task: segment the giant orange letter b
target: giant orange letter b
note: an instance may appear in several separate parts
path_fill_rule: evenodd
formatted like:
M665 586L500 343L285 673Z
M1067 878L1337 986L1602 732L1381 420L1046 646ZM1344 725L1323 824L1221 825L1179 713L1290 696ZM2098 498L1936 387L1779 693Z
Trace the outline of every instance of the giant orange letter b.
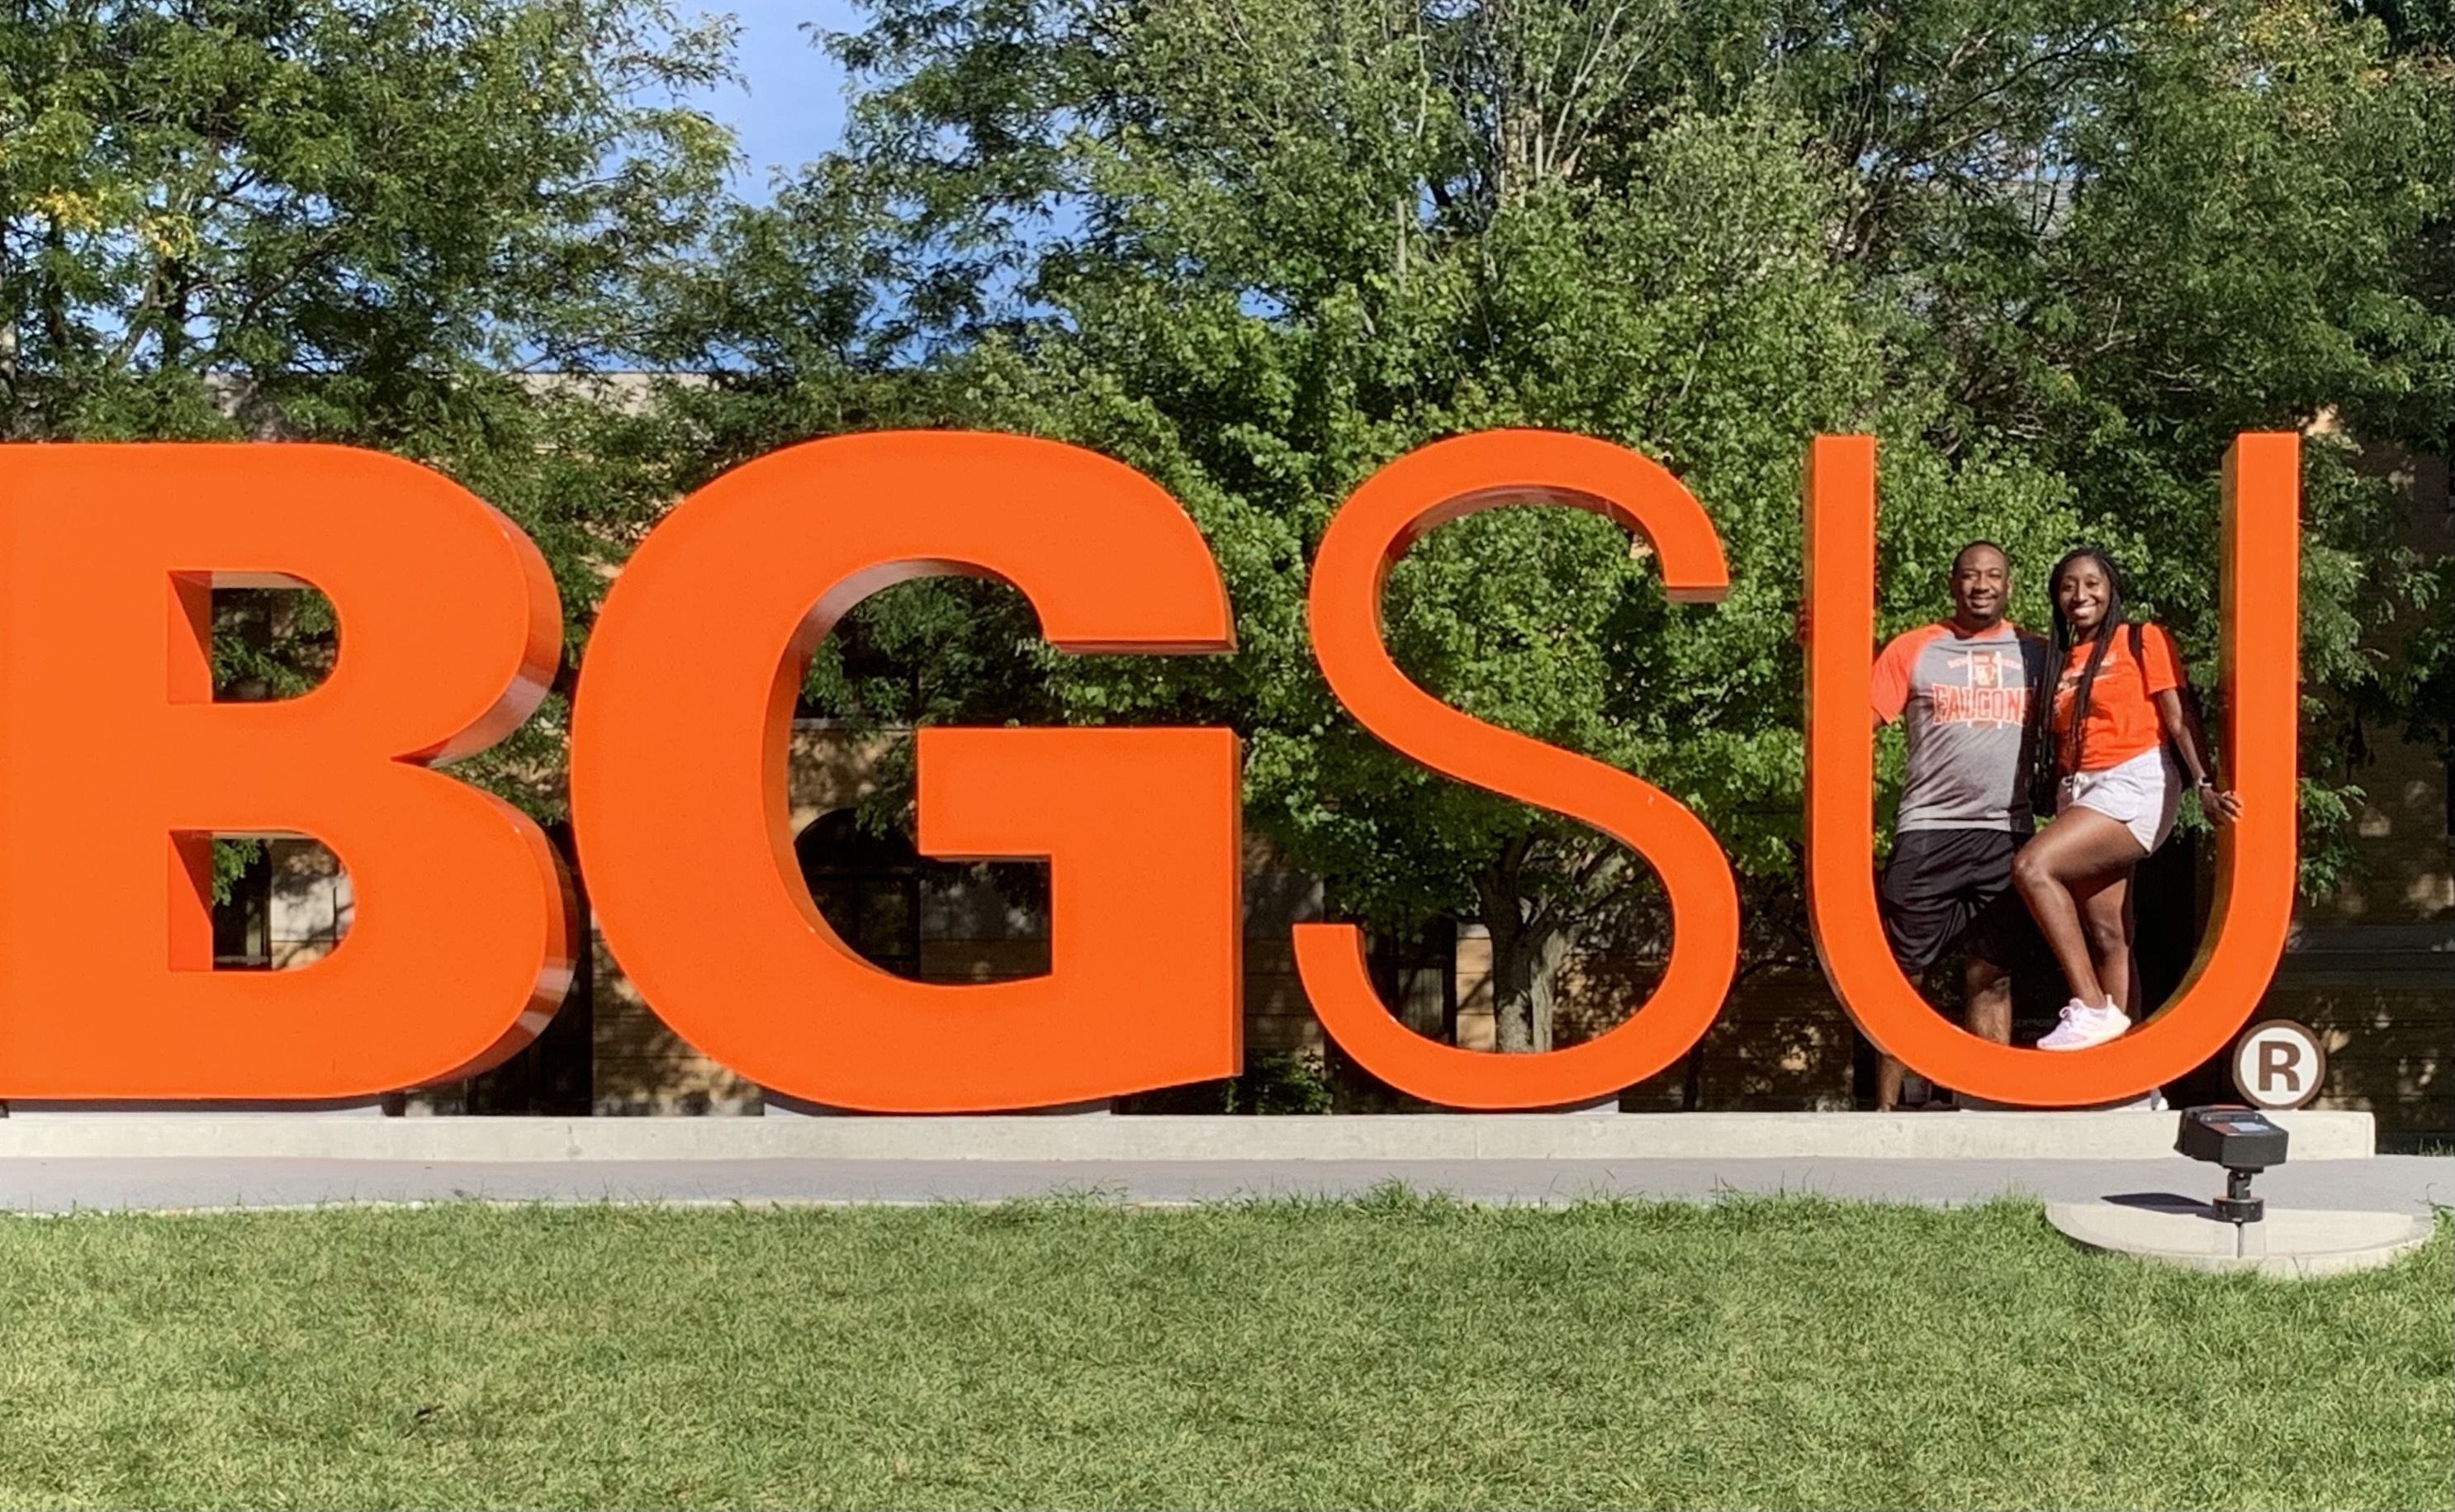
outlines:
M559 603L536 547L505 518L438 474L377 454L324 446L152 444L0 446L0 1096L29 1099L314 1099L363 1095L481 1070L534 1037L569 985L570 907L558 864L538 828L498 799L425 767L497 741L536 706L559 655ZM213 834L309 834L335 851L355 888L350 930L330 957L295 971L214 972L207 886ZM340 626L338 658L323 684L281 703L214 704L209 657L212 586L306 584L329 598Z

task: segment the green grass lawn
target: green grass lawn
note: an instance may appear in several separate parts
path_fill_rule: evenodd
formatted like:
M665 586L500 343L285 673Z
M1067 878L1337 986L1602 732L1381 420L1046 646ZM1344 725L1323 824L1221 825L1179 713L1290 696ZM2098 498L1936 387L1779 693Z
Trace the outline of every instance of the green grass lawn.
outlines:
M2304 1284L2199 1276L2072 1250L2026 1204L1941 1212L1796 1199L1484 1210L1394 1195L1360 1202L1134 1210L1095 1203L818 1211L493 1208L0 1220L0 1505L1232 1505L2442 1506L2455 1500L2455 1246L2448 1228L2393 1270Z

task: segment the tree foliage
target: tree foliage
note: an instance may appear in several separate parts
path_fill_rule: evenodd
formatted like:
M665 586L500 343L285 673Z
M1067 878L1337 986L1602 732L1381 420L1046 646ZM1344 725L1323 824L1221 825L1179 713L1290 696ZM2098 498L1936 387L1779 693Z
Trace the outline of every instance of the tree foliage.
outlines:
M1949 554L1972 535L2001 539L2023 567L2022 612L2039 618L2041 567L2076 540L2104 543L2132 568L2135 591L2212 671L2217 460L2237 430L2336 423L2310 446L2306 651L2314 814L2341 799L2334 723L2376 674L2364 644L2405 593L2387 492L2349 467L2348 441L2430 441L2451 394L2442 246L2449 133L2445 50L2407 24L2291 0L2144 8L2104 0L1923 4L1327 0L880 0L862 30L833 41L860 81L846 147L813 167L761 236L828 253L765 263L761 306L831 311L828 361L901 378L907 414L1056 435L1126 458L1186 500L1219 555L1239 617L1239 653L1213 664L1033 657L1021 606L990 600L952 617L997 678L942 677L938 708L964 710L967 685L1010 698L1018 673L1072 720L1225 719L1247 733L1248 814L1296 863L1327 874L1339 910L1395 930L1447 913L1491 927L1506 1047L1547 1043L1550 973L1572 948L1654 933L1641 868L1579 826L1422 773L1356 727L1326 696L1301 634L1305 562L1331 509L1381 461L1438 436L1513 423L1566 428L1629 443L1676 469L1717 523L1732 560L1733 592L1711 609L1664 603L1644 556L1603 522L1548 508L1503 510L1436 531L1393 574L1384 604L1393 654L1424 686L1475 715L1640 772L1690 804L1722 835L1752 898L1760 957L1796 945L1798 470L1813 433L1870 429L1882 438L1885 628L1935 614ZM891 640L949 610L917 585L870 611ZM748 387L773 396L812 369L753 358Z
M808 706L854 724L1226 722L1248 738L1248 814L1291 862L1328 878L1336 910L1396 933L1449 916L1491 929L1506 1048L1548 1044L1552 978L1572 950L1657 949L1663 927L1642 865L1579 825L1423 773L1355 725L1320 684L1302 627L1306 566L1330 511L1381 462L1437 437L1504 425L1554 426L1631 444L1678 471L1724 538L1734 586L1714 607L1665 603L1646 553L1603 521L1552 507L1503 509L1435 531L1392 574L1384 605L1391 652L1430 691L1477 716L1646 775L1716 828L1743 880L1755 961L1797 956L1799 475L1811 435L1860 429L1881 437L1884 629L1933 616L1951 552L1973 535L2001 540L2022 568L2019 612L2041 619L2042 566L2079 540L2105 545L2211 674L2217 460L2236 431L2287 426L2309 434L2304 631L2309 881L2342 863L2348 723L2389 714L2445 729L2446 570L2399 546L2393 496L2358 446L2440 446L2451 397L2448 35L2442 3L2292 0L883 0L836 47L859 80L849 137L762 207L724 201L725 133L670 96L723 76L727 33L635 0L18 0L0 6L0 434L10 438L300 436L376 445L443 468L519 519L554 563L578 644L610 571L677 493L786 439L884 425L975 424L1066 438L1133 462L1187 501L1221 561L1241 643L1228 659L1058 658L1011 590L962 581L906 584L859 608L812 665ZM281 692L332 649L314 610L235 603L223 672ZM559 705L487 759L489 779L549 817L558 807ZM591 376L628 363L662 372L643 393Z
M639 308L635 269L686 238L720 181L729 142L700 114L640 104L644 91L706 82L720 68L719 35L674 31L663 11L625 0L428 0L402 6L353 0L18 0L0 28L0 325L11 346L0 370L0 420L10 437L239 435L254 420L305 436L380 439L416 435L480 380L526 368L581 366L621 345Z
M678 97L725 75L730 33L718 24L684 26L654 0L13 0L0 7L0 439L305 438L379 447L442 469L513 515L544 548L574 618L582 623L636 531L666 502L623 451L622 417L584 375L645 350L662 285L703 242L720 203L730 136ZM320 600L254 593L225 603L217 660L225 687L258 697L297 692L331 660L334 625ZM559 802L558 719L552 711L481 762L483 776L549 813Z

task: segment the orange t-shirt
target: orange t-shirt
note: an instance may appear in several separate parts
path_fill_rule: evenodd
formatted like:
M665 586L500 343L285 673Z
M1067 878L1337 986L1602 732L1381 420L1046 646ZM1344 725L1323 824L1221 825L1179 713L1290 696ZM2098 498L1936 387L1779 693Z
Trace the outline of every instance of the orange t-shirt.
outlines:
M2101 771L2160 747L2164 735L2152 695L2181 686L2181 664L2171 638L2159 624L2141 624L2141 661L2132 658L2130 626L2116 624L2091 690L2091 703L2080 747L2080 770ZM2052 725L2061 769L2073 770L2072 709L2079 683L2095 647L2090 642L2072 646L2056 689Z

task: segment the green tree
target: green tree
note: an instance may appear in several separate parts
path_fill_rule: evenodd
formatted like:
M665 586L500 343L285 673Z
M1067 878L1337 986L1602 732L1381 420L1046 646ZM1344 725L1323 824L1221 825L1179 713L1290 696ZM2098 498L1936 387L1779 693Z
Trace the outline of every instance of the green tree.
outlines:
M375 446L442 469L512 514L544 548L575 622L582 624L631 534L665 502L622 457L619 416L585 375L650 349L659 288L704 241L721 200L731 138L680 97L726 75L730 31L717 23L683 24L655 0L10 0L0 6L0 439L298 438ZM223 681L260 696L295 691L331 657L333 625L318 602L276 606L259 597L224 605ZM559 804L558 723L552 711L477 764L480 775L550 817Z
M1132 460L1186 501L1217 550L1239 615L1239 654L1211 664L1038 658L1037 687L1072 720L1221 719L1247 732L1248 815L1296 862L1329 877L1337 909L1394 931L1449 913L1491 927L1505 1049L1546 1046L1558 962L1605 935L1659 943L1640 868L1581 827L1421 773L1355 727L1326 696L1302 638L1303 564L1338 500L1388 458L1438 436L1511 423L1574 429L1633 445L1679 471L1724 535L1735 581L1719 607L1670 606L1615 530L1555 509L1503 510L1435 532L1394 573L1384 604L1393 654L1427 688L1473 714L1646 774L1719 831L1748 889L1758 960L1796 947L1797 476L1811 434L1871 429L1883 438L1886 628L1932 614L1948 554L1972 534L1998 537L2028 568L2024 614L2038 616L2040 568L2075 539L2102 541L2132 562L2141 596L2203 655L2212 644L2215 465L2234 431L2341 418L2360 436L2403 436L2445 410L2447 319L2421 251L2445 203L2444 56L2326 6L2274 0L2149 10L2106 0L1691 7L1535 0L1430 7L1388 0L881 0L867 29L836 44L862 82L845 152L815 166L765 236L840 253L778 277L776 300L818 307L849 269L886 296L839 347L843 360L899 379L909 414L1062 436ZM2307 664L2314 687L2370 679L2358 642L2378 610L2349 589L2383 552L2390 501L2313 439ZM993 645L1029 637L1012 603L964 622ZM2327 776L2324 708L2314 711L2313 777Z
M1990 455L1948 464L1919 439L1938 394L1888 385L1889 313L1860 301L1826 250L1848 183L1809 159L1803 120L1764 101L1600 145L1659 39L1660 17L1593 25L1564 5L1452 21L1373 3L887 10L847 53L892 81L862 101L853 144L780 214L818 237L850 225L899 280L865 360L917 362L905 398L942 418L1064 436L1133 460L1187 501L1220 556L1239 615L1239 653L1210 664L1040 658L1041 683L1059 716L1085 722L1182 718L1232 722L1248 734L1248 811L1295 863L1328 876L1340 911L1400 931L1440 915L1481 919L1492 930L1505 1048L1547 1047L1560 962L1602 934L1659 946L1642 866L1580 825L1425 774L1352 725L1316 678L1301 626L1305 558L1337 501L1383 460L1438 436L1513 423L1571 428L1633 443L1676 467L1717 521L1732 555L1734 593L1716 609L1671 606L1618 530L1568 510L1510 509L1439 531L1403 563L1388 593L1392 651L1428 688L1480 716L1641 772L1692 803L1729 841L1778 951L1796 879L1797 488L1807 435L1873 426L1894 439L1888 532L1924 573L1893 618L1922 614L1972 499L2039 552L2071 529L2054 482ZM1012 603L967 623L1003 644L1030 634Z
M1906 352L1940 378L1951 404L1938 444L1988 437L2069 482L2090 540L2114 551L2141 604L2181 629L2201 668L2213 670L2217 456L2243 429L2305 430L2303 884L2318 890L2351 862L2354 725L2364 716L2415 712L2412 679L2382 680L2377 649L2429 599L2429 569L2398 541L2404 506L2385 480L2359 465L2364 445L2443 450L2455 384L2455 301L2445 163L2455 153L2455 89L2442 6L2247 0L2173 9L2076 0L1727 10L1703 51L1745 81L1771 86L1817 122L1827 160L1856 165L1858 185L1842 246L1868 286L1908 311Z

